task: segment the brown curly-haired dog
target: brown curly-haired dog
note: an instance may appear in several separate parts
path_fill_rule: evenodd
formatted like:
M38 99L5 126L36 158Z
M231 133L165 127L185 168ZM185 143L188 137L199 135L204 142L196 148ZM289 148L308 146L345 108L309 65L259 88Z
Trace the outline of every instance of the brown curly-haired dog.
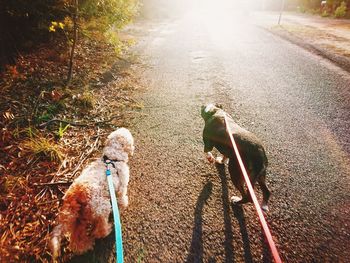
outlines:
M112 226L108 219L111 212L110 196L106 177L105 173L106 169L104 160L108 159L113 163L109 166L113 180L115 190L118 195L118 203L125 207L128 205L127 189L129 180L129 169L128 162L129 156L132 156L134 151L134 141L130 131L125 128L120 128L110 134L108 137L103 150L103 158L97 160L93 162L84 169L79 177L74 181L65 194L63 198L63 204L58 215L58 224L52 232L50 245L54 258L58 257L60 253L60 245L62 237L65 235L69 238L69 247L75 254L81 254L93 248L96 239L105 237L111 233Z

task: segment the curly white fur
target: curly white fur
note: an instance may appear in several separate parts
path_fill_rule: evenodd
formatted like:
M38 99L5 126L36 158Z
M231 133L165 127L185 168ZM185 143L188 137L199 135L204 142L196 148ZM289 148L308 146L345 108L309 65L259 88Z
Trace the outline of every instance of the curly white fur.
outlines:
M112 226L108 220L111 210L110 197L105 173L106 167L102 159L98 159L86 167L78 178L76 178L63 197L63 204L58 216L58 224L52 232L51 247L54 259L58 256L60 251L60 242L63 235L67 235L70 240L70 249L75 253L80 254L92 249L96 238L102 238L106 236L111 232ZM127 190L129 179L129 169L128 162L129 156L132 156L134 151L134 141L130 131L124 128L120 128L110 134L107 139L102 154L111 160L119 160L114 162L115 168L111 165L109 165L115 189L118 195L118 203L124 207L128 206L128 201Z

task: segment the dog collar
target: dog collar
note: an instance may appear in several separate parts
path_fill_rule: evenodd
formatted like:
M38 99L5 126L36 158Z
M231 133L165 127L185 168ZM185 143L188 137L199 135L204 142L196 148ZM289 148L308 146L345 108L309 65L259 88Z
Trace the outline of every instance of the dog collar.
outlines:
M115 162L120 162L123 160L114 159L110 159L106 156L104 155L102 159L103 159L103 161L106 165L110 164L114 167L112 168L115 168Z

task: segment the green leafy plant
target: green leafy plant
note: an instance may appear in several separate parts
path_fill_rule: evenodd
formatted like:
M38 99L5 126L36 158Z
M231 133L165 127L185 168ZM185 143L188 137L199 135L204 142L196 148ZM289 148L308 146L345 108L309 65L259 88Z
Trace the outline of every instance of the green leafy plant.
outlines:
M59 139L62 139L65 133L66 132L70 125L68 124L63 126L61 122L60 125L58 129L55 133Z
M341 18L345 17L347 11L347 7L345 1L342 1L339 7L335 10L334 15L337 18Z
M54 116L65 108L65 104L62 102L53 102L49 103L46 103L40 106L40 113L39 111L36 117L35 115L35 121L36 123L40 123L48 121L54 117Z
M86 35L93 35L89 33L89 29L103 34L110 30L117 32L117 30L129 23L138 10L138 0L88 0L79 2L78 0L73 0L68 8L73 25L72 36L72 43L70 55L69 70L67 79L67 83L70 82L72 75L73 60L78 31L82 32ZM109 36L105 36L107 41L114 45L116 52L120 52L121 48L121 42L117 40L119 39ZM50 31L54 30L61 25L59 23L56 25L51 24Z

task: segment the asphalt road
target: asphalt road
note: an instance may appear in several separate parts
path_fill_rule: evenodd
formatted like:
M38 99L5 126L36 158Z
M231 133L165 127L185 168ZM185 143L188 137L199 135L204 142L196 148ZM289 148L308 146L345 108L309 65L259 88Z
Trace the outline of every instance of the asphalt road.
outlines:
M232 206L229 201L230 196L239 193L233 188L226 169L218 168L207 163L203 156L203 145L201 135L204 123L200 116L200 106L210 102L220 102L240 125L255 133L265 144L269 160L267 182L272 191L270 210L266 217L284 262L348 262L350 254L350 75L325 60L279 38L247 21L244 16L223 15L221 11L203 8L177 17L138 21L131 30L139 36L138 53L146 66L142 77L147 88L138 98L145 106L130 128L135 135L136 145L135 155L131 163L130 207L122 213L125 258L125 262L270 262L270 258L254 208L250 203L242 209ZM261 191L257 189L258 196L261 200Z

